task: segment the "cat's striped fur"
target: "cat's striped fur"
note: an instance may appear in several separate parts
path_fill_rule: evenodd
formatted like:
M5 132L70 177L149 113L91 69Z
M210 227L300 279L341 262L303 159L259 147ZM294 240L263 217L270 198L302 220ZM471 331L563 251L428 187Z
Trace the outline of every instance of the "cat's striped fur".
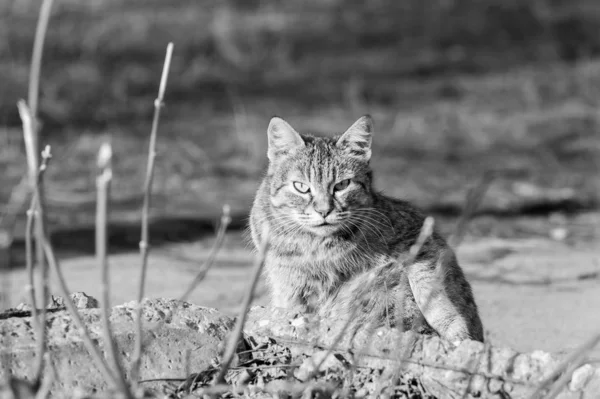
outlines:
M372 189L372 172L370 168L372 119L365 115L342 135L333 138L301 135L282 119L276 117L271 120L268 130L268 171L258 190L250 216L250 223L253 240L258 245L266 224L269 229L270 246L266 256L265 270L274 306L290 308L343 318L353 315L356 323L374 326L390 324L401 328L434 331L448 340L457 341L469 338L483 342L483 330L471 289L451 249L437 231L426 241L417 257L409 264L404 264L402 259L409 259L408 252L417 239L425 216L409 203L381 195Z

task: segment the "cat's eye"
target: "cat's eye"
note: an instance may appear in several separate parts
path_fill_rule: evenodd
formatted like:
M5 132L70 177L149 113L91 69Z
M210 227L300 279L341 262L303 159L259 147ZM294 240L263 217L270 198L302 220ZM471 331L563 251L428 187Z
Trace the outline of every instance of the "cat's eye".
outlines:
M337 183L334 187L334 191L341 191L347 188L349 185L351 181L351 179L346 179Z
M295 181L293 184L294 188L299 192L304 194L309 192L310 190L310 189L308 185L301 182Z

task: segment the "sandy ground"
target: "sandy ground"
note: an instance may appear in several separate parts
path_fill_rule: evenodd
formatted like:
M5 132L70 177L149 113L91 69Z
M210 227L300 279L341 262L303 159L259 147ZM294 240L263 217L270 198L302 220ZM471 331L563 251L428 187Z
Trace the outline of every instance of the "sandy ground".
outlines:
M526 238L470 237L458 248L459 259L471 282L490 341L496 344L507 345L521 351L543 350L557 352L571 351L600 329L600 245L592 241L576 244L561 240L538 236ZM239 233L232 233L227 238L225 248L215 265L190 298L191 302L220 309L234 315L240 302L251 273L252 252ZM190 244L179 244L158 248L151 253L146 291L148 296L177 298L182 295L208 253L211 240ZM112 302L117 305L134 299L140 262L137 252L111 256L112 276ZM63 260L62 265L71 291L83 291L97 298L100 294L99 271L93 257L77 257ZM26 282L25 269L16 269L10 276L9 303L13 305L26 300L23 288ZM255 303L268 304L268 294L262 281ZM593 355L600 355L599 347Z

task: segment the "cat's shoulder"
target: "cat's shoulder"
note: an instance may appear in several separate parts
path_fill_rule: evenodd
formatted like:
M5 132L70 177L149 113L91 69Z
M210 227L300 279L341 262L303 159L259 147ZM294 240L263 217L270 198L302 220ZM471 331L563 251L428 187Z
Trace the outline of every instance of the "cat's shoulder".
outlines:
M392 216L396 215L397 216L421 222L425 219L426 215L420 208L411 202L406 200L400 199L381 193L374 193L373 197L376 207L380 208L385 212Z

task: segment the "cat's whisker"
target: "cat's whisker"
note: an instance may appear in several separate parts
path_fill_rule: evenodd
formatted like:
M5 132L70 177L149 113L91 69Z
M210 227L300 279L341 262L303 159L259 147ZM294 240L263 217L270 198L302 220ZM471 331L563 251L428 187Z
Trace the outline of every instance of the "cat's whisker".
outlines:
M366 230L371 232L379 238L382 242L386 241L384 236L383 234L378 228L377 224L368 217L364 216L357 216L352 220L355 220L359 226L359 231L360 229L360 225L362 225Z
M388 216L384 213L383 212L373 208L358 208L352 211L360 212L364 212L368 214L372 213L382 217L381 218L385 220L386 224L393 230L394 230L393 224L392 223Z
M352 226L356 227L356 230L360 232L363 237L363 241L367 248L361 247L361 241L357 241L359 248L363 248L369 250L370 250L371 247L369 241L366 236L362 231L358 225L352 223L352 221L350 218L350 222ZM348 230L354 239L357 236L351 231L353 230L348 229Z

